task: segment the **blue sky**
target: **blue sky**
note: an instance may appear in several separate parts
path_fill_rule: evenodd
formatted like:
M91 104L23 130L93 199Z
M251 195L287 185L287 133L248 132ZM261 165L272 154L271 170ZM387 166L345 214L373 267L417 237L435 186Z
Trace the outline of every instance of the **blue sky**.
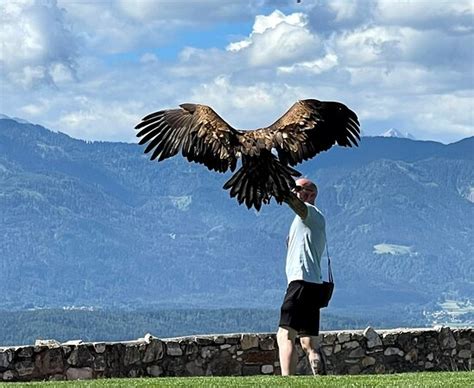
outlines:
M429 139L449 143L474 134L474 2L470 0L445 1L397 0L270 1L190 0L118 0L114 1L48 0L9 0L0 4L2 47L0 54L0 113L23 118L81 139L135 142L133 126L146 114L164 108L173 108L184 101L210 105L234 127L246 129L270 125L298 99L311 98L342 101L359 114L364 135L378 135L391 128L410 133L418 139Z

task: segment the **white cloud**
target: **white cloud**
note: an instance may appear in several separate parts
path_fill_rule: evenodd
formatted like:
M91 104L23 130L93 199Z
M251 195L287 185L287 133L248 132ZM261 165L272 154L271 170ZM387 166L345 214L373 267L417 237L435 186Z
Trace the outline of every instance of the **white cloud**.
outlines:
M335 12L336 16L336 21L340 21L353 18L356 13L358 4L356 0L334 0L328 3L329 8Z
M428 95L420 98L421 101L416 105L418 108L414 115L414 122L427 135L431 137L437 137L445 132L448 127L450 134L453 138L460 137L474 136L474 113L473 106L474 94L472 91L468 93L458 93L447 95Z
M383 94L396 93L402 98L404 94L412 95L419 94L448 92L460 89L472 88L473 80L472 64L474 60L474 51L465 49L472 37L456 37L437 30L426 30L422 31L409 27L390 26L386 27L378 26L360 28L334 36L329 44L333 51L337 53L340 67L345 68L351 75L351 85L368 88L373 84L383 88Z
M240 52L245 53L248 63L253 66L276 65L286 63L291 63L307 58L321 51L321 42L318 36L310 32L307 26L308 22L306 16L301 13L294 13L287 16L280 11L276 10L267 16L261 15L256 16L252 32L247 39L232 43L227 46L227 50L234 52Z
M338 57L333 53L328 53L325 57L311 61L301 62L288 66L281 66L277 68L278 72L284 73L288 73L309 72L315 74L320 74L333 68L338 65Z
M0 53L0 64L2 71L11 81L26 87L33 86L44 83L56 83L73 77L75 70L75 60L77 53L77 46L75 38L64 18L64 11L58 7L55 1L28 1L4 2L0 4L0 22L2 26L2 49Z
M410 38L410 34L413 30L393 27L389 28L377 26L375 27L366 27L352 31L344 32L334 38L334 50L338 53L341 60L346 64L353 66L362 66L373 63L382 61L387 63L400 57L403 52L403 42Z
M54 63L50 65L49 73L53 81L56 85L65 83L73 81L75 78L75 74L70 67L65 66L63 63Z
M432 1L424 0L407 0L403 1L383 0L378 0L374 10L374 17L377 22L383 24L393 24L405 26L411 26L418 29L441 29L451 31L460 31L467 30L472 32L474 28L473 22L474 12L474 3L470 0L455 0L457 1L445 0Z
M257 15L255 18L255 22L253 28L252 34L256 33L261 34L268 30L274 29L280 24L284 23L292 26L299 27L305 27L307 24L306 15L302 13L295 13L288 15L286 15L280 11L276 10L267 16L263 15Z
M33 104L29 104L22 107L21 106L21 111L28 115L35 116L39 115L39 114L43 113L43 110L41 106Z

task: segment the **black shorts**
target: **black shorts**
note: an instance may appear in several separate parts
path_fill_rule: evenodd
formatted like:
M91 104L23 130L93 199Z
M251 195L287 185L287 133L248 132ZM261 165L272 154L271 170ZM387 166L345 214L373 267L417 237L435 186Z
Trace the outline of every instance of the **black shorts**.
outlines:
M281 309L281 313L279 325L281 327L294 329L300 336L316 336L319 334L320 316L320 308L317 302L319 293L318 286L313 283L297 280L291 282L288 286L287 291Z

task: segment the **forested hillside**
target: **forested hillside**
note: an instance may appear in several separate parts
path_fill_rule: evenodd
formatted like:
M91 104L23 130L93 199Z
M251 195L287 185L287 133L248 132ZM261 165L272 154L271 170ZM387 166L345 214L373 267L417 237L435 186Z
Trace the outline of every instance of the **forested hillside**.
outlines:
M274 204L257 213L240 206L221 189L228 176L210 172L200 165L192 165L177 157L162 163L150 162L136 144L81 141L39 126L1 119L0 127L0 309L15 309L80 305L112 308L194 308L243 307L276 308L280 303L285 287L284 271L285 239L293 214L287 207ZM319 184L320 192L317 205L327 217L329 248L333 257L336 291L328 312L357 319L389 315L418 316L420 312L439 310L438 303L448 298L465 301L474 295L473 245L474 137L450 145L396 138L363 138L358 149L335 148L300 166L300 170Z

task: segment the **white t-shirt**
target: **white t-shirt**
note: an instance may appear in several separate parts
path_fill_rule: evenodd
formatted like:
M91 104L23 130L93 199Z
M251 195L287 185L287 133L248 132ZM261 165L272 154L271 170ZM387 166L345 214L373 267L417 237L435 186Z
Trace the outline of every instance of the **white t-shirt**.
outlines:
M326 244L325 219L322 213L313 205L305 203L308 209L308 213L304 221L297 214L290 228L286 261L286 273L288 283L295 280L302 280L314 283L322 283L321 264L321 260Z

